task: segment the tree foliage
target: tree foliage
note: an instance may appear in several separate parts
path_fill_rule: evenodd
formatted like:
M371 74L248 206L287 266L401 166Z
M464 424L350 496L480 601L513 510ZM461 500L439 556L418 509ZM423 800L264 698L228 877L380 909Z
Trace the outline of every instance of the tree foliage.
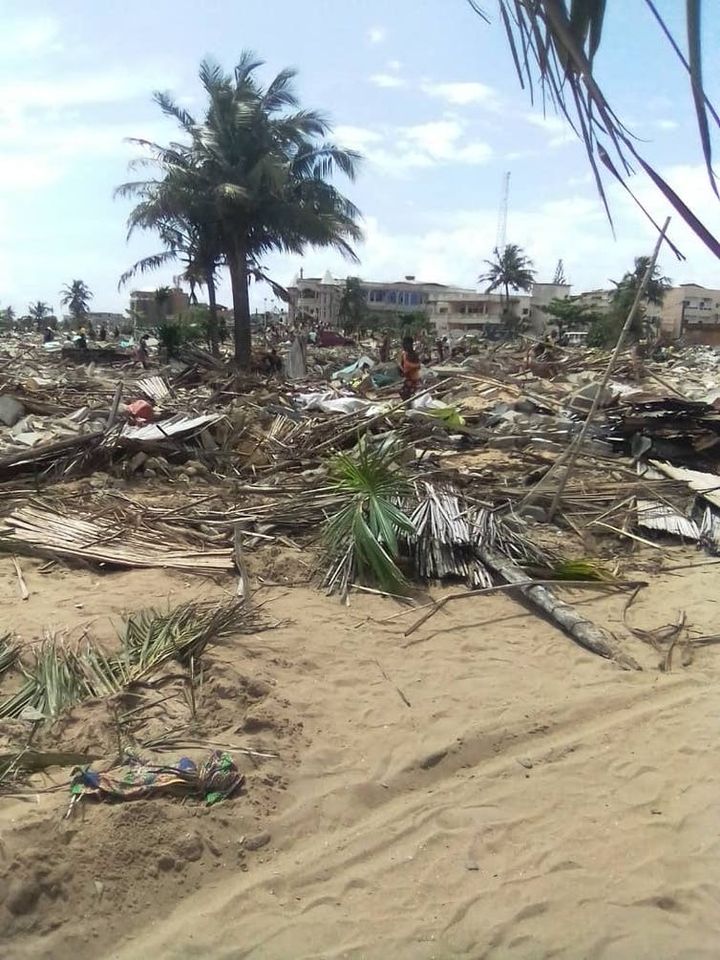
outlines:
M609 311L594 322L589 331L587 342L592 346L609 346L615 343L632 307L651 259L646 256L635 257L633 269L626 272L620 281L613 281L615 286ZM666 292L671 286L670 278L662 275L659 268L656 264L645 288L644 295L637 308L628 334L629 339L636 340L648 336L647 305L661 306Z
M509 314L510 308L510 290L530 292L534 281L535 272L533 263L520 246L515 244L508 244L502 251L495 247L493 259L484 261L488 268L479 278L479 282L488 284L486 292L490 293L500 288L504 289L505 299L505 309Z
M552 320L557 327L560 337L569 330L586 329L599 320L601 316L597 311L573 298L553 298L549 303L541 308Z
M33 321L35 321L38 326L40 326L44 320L48 318L52 313L51 307L46 303L42 301L37 301L28 305L28 314Z
M234 312L235 354L238 364L249 365L251 344L248 281L264 255L274 251L302 254L307 246L331 247L356 260L352 245L361 238L356 207L332 184L336 170L353 180L360 157L329 142L330 123L316 111L301 109L293 84L295 71L284 69L264 88L256 76L263 62L246 50L231 74L209 59L201 63L199 77L207 100L203 117L198 120L165 93L157 93L154 99L164 114L179 125L183 142L163 146L139 139L157 176L135 188L142 194L163 196L168 178L172 181L174 213L184 216L206 210L201 222L215 226L219 249L230 271Z
M366 327L368 320L368 311L366 295L362 288L360 279L356 277L348 277L345 281L339 304L338 317L343 328L347 331L357 332L361 331Z
M93 295L86 283L82 280L76 279L65 285L61 293L61 303L67 307L72 318L77 321L81 320L88 312L90 301L93 299Z

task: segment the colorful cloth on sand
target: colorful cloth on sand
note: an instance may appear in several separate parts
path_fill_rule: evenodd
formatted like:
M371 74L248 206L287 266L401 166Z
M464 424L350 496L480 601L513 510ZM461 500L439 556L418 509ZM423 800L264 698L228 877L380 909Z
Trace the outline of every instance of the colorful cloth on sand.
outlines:
M230 754L214 750L205 762L199 765L187 757L180 758L176 765L158 765L148 763L139 758L129 758L125 764L103 772L93 770L89 767L74 769L70 782L71 804L85 797L106 801L126 801L159 795L190 796L201 798L209 805L229 797L244 784L244 775L240 773Z

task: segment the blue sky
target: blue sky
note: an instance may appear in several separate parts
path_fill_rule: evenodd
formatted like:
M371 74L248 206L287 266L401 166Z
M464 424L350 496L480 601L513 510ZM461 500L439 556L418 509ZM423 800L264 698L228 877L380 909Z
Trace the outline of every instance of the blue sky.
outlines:
M561 256L576 292L620 277L635 256L653 248L652 231L628 201L611 187L618 239L613 239L591 181L582 148L558 117L542 112L519 87L493 0L483 3L495 22L488 27L463 0L286 0L151 0L127 0L121 5L80 0L4 0L0 38L0 304L24 311L29 300L44 299L57 308L61 285L82 277L95 293L94 309L111 311L127 307L127 291L117 292L118 275L134 260L159 248L151 236L125 243L126 204L112 199L113 188L128 177L127 163L138 152L122 140L132 135L167 141L174 133L150 99L153 89L168 89L191 109L202 110L196 78L199 59L210 54L230 69L243 47L254 49L267 63L266 76L289 64L300 70L297 85L303 104L329 113L337 140L366 154L362 175L347 191L365 215L366 242L359 248L362 264L353 268L328 251L309 251L306 258L269 257L266 265L279 282L291 282L302 263L306 275L356 273L368 279L393 280L410 273L420 279L473 286L494 244L503 172L511 171L508 240L525 246L537 265L539 279L549 279ZM644 143L645 155L701 213L711 230L720 234L720 206L707 187L686 79L642 2L611 3L599 72L618 109ZM660 266L672 279L720 287L720 264L676 219L673 236L689 260L681 265L666 252ZM720 14L706 4L706 71L715 103L720 99ZM659 218L667 209L652 187L637 177L636 191ZM682 37L681 3L659 0L658 6ZM171 280L171 268L138 284L151 288ZM261 309L268 291L258 286L251 295ZM226 283L220 299L230 302Z

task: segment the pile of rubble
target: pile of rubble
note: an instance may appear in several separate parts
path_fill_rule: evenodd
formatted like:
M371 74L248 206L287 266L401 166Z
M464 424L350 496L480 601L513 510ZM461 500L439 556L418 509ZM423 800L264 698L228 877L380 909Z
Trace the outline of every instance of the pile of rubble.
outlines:
M629 552L659 536L696 541L712 552L718 547L717 467L720 460L720 355L711 349L672 350L648 361L623 353L600 397L598 384L609 357L600 350L559 350L540 370L528 350L517 345L477 346L469 355L426 365L421 390L407 402L399 399L395 365L379 363L373 342L353 348L302 348L305 374L295 379L243 374L195 347L173 362L146 370L129 358L121 365L76 362L31 342L0 344L0 488L3 492L0 543L4 550L113 566L154 565L204 572L230 571L242 563L242 553L274 542L313 549L325 521L344 504L329 470L333 457L368 442L394 442L412 484L432 483L432 497L416 495L408 510L428 524L428 498L456 505L458 516L487 509L535 544L545 558L605 562L618 574L619 543ZM458 569L469 570L467 547L476 535L471 528L453 548L442 546L444 569L452 570L446 549L458 549ZM569 467L562 463L596 400L597 413ZM416 566L426 580L437 566L425 555ZM476 571L467 582L481 585L485 574ZM82 505L77 500L77 483L85 484Z

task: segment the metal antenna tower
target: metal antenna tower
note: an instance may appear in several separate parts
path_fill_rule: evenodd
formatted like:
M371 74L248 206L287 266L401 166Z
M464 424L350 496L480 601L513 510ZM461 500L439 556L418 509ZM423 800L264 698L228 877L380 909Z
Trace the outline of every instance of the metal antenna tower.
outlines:
M495 244L495 248L502 254L506 246L507 240L507 227L510 175L510 171L504 173L502 181L501 197L498 212L498 218Z

